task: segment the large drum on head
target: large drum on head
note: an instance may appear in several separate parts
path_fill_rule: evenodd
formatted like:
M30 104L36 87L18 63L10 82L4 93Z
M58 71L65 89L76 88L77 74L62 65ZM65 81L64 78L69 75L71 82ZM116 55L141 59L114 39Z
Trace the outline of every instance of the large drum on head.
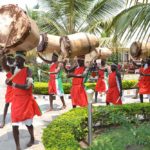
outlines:
M25 11L24 11L16 5L10 4L9 5L5 5L1 7L0 8L0 47L5 48L16 51L18 50L22 50L25 51L30 50L34 48L38 45L40 36L39 37L39 32L38 28L36 24L32 19L27 16Z
M95 48L95 50L94 50L89 53L85 55L85 63L89 62L89 63L97 59L106 59L111 56L112 52L111 50L105 47L97 47L99 48Z
M60 53L60 42L59 44L60 40L60 36L51 35L49 34L43 33L41 34L40 35L40 39L39 43L37 47L37 51L42 53L46 55L46 54L53 53L54 51L58 53Z
M144 43L138 42L133 42L130 47L130 54L133 58L137 59L135 58L145 58L150 56L150 42L146 43L142 42Z
M72 57L77 56L84 55L90 52L94 49L99 46L99 41L97 37L95 35L87 33L75 33L75 34L64 36L63 35L60 39L60 44L61 52L64 57Z

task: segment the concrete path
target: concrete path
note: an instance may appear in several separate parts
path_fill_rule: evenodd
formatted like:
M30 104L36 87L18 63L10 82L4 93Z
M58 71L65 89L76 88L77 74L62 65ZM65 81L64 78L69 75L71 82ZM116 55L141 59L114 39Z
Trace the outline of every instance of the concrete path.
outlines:
M28 148L26 148L26 144L28 143L29 139L29 135L25 126L24 125L20 126L20 141L22 150L44 150L44 147L41 141L41 138L43 130L50 122L58 116L65 112L66 112L72 108L70 99L68 99L68 95L65 95L65 99L67 106L68 107L64 110L61 110L62 103L58 97L55 99L58 99L54 101L54 107L55 111L47 112L46 111L49 107L49 103L48 96L38 95L34 95L36 98L36 100L40 107L42 111L43 115L40 117L35 117L33 122L35 135L35 143L32 147ZM15 145L12 133L12 130L10 118L10 106L9 109L6 121L6 126L2 129L0 129L0 150L15 150ZM4 100L6 86L5 85L5 73L1 73L0 71L0 121L2 120L3 108L4 108L5 100L5 98ZM123 103L128 103L139 102L139 100L138 99L134 99L130 98L133 97L135 93L135 90L127 90L129 91L124 91L125 102L124 100ZM92 105L105 105L105 96L102 96L102 98L99 94L98 99L98 103ZM145 97L145 101L148 101L147 97L146 99Z

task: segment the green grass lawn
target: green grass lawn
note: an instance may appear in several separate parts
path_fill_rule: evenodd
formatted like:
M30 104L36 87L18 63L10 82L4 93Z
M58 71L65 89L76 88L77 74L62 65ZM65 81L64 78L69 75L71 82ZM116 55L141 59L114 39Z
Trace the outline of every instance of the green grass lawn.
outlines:
M100 133L100 135L94 140L93 141L92 146L87 150L150 150L150 123L143 123L145 124L141 124L137 127L131 125L130 127L122 127L108 130L104 133Z

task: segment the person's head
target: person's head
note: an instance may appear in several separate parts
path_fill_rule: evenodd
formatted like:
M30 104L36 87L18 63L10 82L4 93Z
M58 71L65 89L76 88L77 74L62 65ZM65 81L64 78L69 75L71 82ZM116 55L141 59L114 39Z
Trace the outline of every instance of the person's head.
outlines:
M79 66L84 66L84 58L86 58L82 55L83 56L78 56L77 58L77 62Z
M55 53L53 53L52 58L53 63L54 62L58 61L58 55Z
M106 63L106 61L105 60L101 60L101 66L104 67Z
M147 61L148 66L150 66L150 58L148 58Z
M143 68L146 62L143 58L141 61L141 66L143 66Z
M111 70L112 72L117 71L117 65L116 64L112 64L111 66Z
M7 64L10 68L11 67L15 66L15 58L13 54L9 54L6 56L7 60Z
M16 66L18 66L20 68L24 66L24 62L25 62L26 55L24 51L17 51L16 54L15 58L16 60Z

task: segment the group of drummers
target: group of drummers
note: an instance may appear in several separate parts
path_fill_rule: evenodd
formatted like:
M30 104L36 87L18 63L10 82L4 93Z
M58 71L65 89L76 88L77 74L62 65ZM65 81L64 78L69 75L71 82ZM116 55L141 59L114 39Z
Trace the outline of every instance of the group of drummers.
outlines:
M74 108L78 106L82 107L86 107L88 104L88 100L86 92L86 88L84 87L84 83L92 76L97 76L96 80L95 93L95 101L97 101L98 94L106 94L106 105L109 105L111 103L115 105L122 105L122 82L120 70L120 67L114 63L110 66L106 64L106 60L101 60L98 64L96 61L90 62L85 62L84 55L75 57L73 61L68 66L68 59L62 61L58 61L58 54L53 53L51 60L47 60L39 54L39 57L45 62L50 64L49 73L48 71L49 76L48 87L49 99L50 105L48 111L53 111L53 105L54 95L58 95L62 102L62 109L65 109L67 107L65 101L61 75L63 70L66 72L67 78L72 78L72 85L70 93L72 102L72 107ZM7 87L5 98L6 102L5 105L3 118L2 123L0 127L3 128L5 124L5 120L9 104L11 103L11 118L14 138L16 143L17 150L21 149L20 148L19 137L19 132L18 128L21 123L25 123L29 132L31 136L30 140L27 146L31 146L34 142L34 138L32 120L34 115L40 116L41 112L32 94L33 81L32 76L32 71L27 67L25 65L26 54L22 51L17 51L15 56L12 54L4 55L2 61L2 65L6 72L7 72L6 77L7 77L6 81ZM139 91L140 97L141 102L143 102L143 94L150 94L150 59L146 59L145 61L141 61L141 65L139 66L140 74L138 84ZM134 60L132 64L137 65Z

